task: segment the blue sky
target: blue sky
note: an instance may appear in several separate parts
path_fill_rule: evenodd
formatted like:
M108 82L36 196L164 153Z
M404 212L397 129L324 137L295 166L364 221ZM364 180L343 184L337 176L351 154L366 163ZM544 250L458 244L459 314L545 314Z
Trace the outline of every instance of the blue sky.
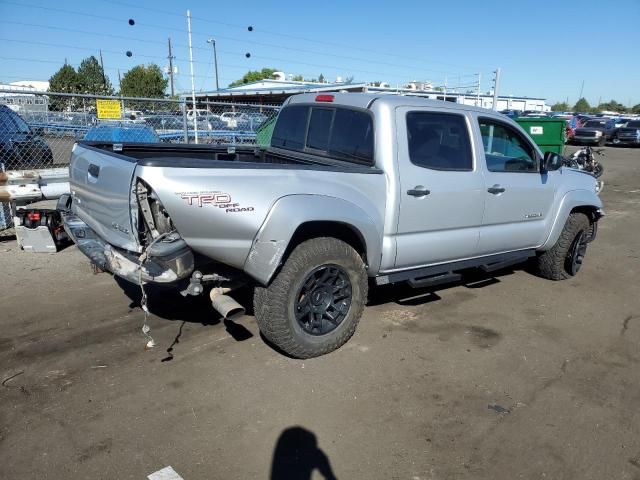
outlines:
M323 73L327 79L353 76L355 81L387 81L393 85L413 80L429 80L438 85L475 87L476 73L482 73L481 90L488 91L493 70L499 66L503 71L500 94L523 95L576 102L584 79L584 95L592 104L614 98L626 105L640 103L640 56L638 52L640 0L592 1L476 1L434 2L405 0L401 2L356 1L344 2L259 1L227 2L214 1L166 2L158 0L67 0L61 3L41 0L0 0L0 83L21 80L46 80L67 60L73 65L102 48L105 67L112 83L117 84L117 75L140 63L167 64L167 38L171 36L179 72L176 83L179 90L190 90L187 41L186 7L192 9L196 91L215 88L211 46L205 42L210 37L216 38L221 88L250 70L271 67L310 78Z

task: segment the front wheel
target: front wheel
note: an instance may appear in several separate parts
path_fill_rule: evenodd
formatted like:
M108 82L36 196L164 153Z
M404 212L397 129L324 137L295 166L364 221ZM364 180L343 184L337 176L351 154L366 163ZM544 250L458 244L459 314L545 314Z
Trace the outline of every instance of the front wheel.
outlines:
M562 280L570 278L576 275L580 269L583 263L589 241L590 223L588 218L585 214L576 212L570 215L555 245L550 249L539 255L537 259L537 270L539 275L550 280Z
M599 163L598 163L594 166L593 170L593 174L595 178L600 178L602 175L604 171L604 167Z
M254 295L254 310L259 327L264 336L281 350L295 358L309 358L323 355L337 349L349 340L355 331L367 299L368 281L364 263L359 254L347 243L331 237L320 237L303 242L294 249L281 270L268 287L256 287Z

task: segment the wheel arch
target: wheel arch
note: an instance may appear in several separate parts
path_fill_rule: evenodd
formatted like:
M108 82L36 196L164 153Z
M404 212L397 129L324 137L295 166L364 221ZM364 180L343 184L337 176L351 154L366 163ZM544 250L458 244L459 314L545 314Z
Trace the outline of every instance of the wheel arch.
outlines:
M592 227L604 214L602 207L602 203L597 195L586 190L575 190L567 193L562 200L556 216L554 220L549 234L545 242L538 250L543 251L547 250L552 247L557 241L568 218L571 213L584 213L588 217Z
M380 265L382 242L382 235L371 216L361 207L345 200L334 197L304 194L284 197L275 202L254 240L244 266L245 272L264 285L268 283L297 245L312 238L323 237L332 237L346 242L358 252L367 266L367 270L372 274L376 273Z

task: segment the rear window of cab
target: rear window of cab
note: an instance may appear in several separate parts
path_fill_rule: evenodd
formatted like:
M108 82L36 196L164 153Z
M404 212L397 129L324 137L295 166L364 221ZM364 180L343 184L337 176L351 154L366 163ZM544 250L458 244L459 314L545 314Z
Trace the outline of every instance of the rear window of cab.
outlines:
M373 122L371 113L363 110L343 107L331 106L292 105L286 107L281 111L272 135L271 146L325 156L355 163L369 165L373 165Z

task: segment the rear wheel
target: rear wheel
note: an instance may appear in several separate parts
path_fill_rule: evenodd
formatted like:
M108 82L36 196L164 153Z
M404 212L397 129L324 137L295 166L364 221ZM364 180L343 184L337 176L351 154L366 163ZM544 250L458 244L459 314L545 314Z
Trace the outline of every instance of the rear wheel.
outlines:
M263 335L285 353L297 358L310 358L328 353L342 346L353 335L363 311L367 296L368 282L364 263L358 253L349 244L334 238L322 237L305 241L295 248L279 273L268 287L256 287L254 295L254 308L257 322Z
M576 212L570 215L555 245L549 250L541 254L537 259L537 268L539 275L545 278L553 280L561 280L570 278L576 275L582 266L586 252L589 238L590 224L589 220L585 214Z

